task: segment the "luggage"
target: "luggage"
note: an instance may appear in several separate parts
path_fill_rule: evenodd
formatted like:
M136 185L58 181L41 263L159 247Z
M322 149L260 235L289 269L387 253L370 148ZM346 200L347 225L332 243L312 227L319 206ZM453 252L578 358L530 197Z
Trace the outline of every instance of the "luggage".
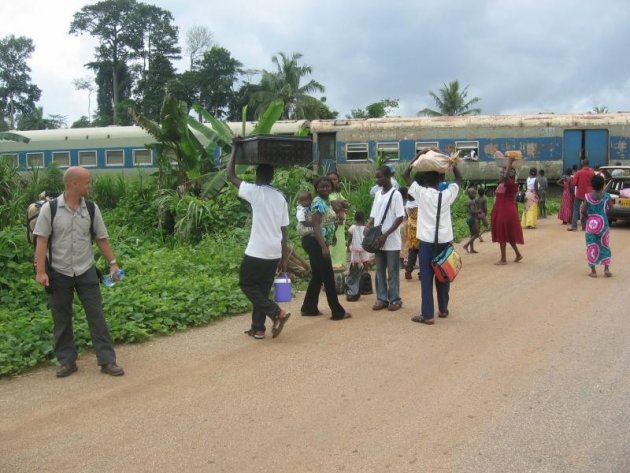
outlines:
M339 294L345 294L346 290L346 276L343 271L335 271L334 273L335 281L336 293Z
M369 272L365 271L361 275L359 287L359 293L362 295L368 295L373 293L373 289L372 280L371 276Z

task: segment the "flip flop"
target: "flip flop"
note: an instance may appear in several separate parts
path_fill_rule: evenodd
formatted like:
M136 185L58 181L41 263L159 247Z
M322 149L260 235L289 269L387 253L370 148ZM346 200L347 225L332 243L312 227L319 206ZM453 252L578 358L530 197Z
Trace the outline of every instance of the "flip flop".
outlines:
M275 322L274 320L274 325L272 328L272 338L275 338L279 336L282 331L285 324L288 320L292 313L288 312L287 312L283 318L278 317Z
M434 319L426 319L424 318L420 315L410 318L414 322L425 324L428 325L432 325L435 323Z

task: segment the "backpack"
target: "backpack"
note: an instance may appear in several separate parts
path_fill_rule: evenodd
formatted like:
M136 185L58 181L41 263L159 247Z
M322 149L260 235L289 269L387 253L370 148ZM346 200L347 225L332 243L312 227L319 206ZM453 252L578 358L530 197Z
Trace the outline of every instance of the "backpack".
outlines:
M59 194L52 196L55 194L43 194L45 195L40 195L41 199L36 202L30 204L27 209L27 220L26 224L27 228L27 239L29 243L33 245L33 266L36 271L36 260L35 251L37 239L33 233L41 208L46 202L50 202L51 222L51 230L57 210L57 197ZM85 201L90 218L90 232L93 240L95 238L94 225L95 205L93 201L85 200ZM48 261L52 260L51 238L52 240L52 229L48 241Z

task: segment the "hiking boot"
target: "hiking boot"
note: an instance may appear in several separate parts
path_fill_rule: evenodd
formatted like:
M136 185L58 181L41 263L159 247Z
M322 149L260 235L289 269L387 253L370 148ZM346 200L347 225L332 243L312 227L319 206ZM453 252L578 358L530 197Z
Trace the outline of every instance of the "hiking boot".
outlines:
M78 371L78 366L77 368L76 362L71 362L66 364L62 364L56 371L56 377L60 378L69 376L75 372Z
M120 376L124 375L124 370L115 363L106 363L108 364L101 365L101 372L112 376Z

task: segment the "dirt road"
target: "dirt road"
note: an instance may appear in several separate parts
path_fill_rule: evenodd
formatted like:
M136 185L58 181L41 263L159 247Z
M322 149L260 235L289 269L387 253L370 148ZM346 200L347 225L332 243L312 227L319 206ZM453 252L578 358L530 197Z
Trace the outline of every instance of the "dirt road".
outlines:
M244 315L141 345L118 346L119 361L128 374L120 379L99 374L92 353L82 354L77 374L57 380L51 366L19 378L0 381L0 471L4 473L33 472L505 472L630 472L630 301L627 288L630 277L630 228L612 229L613 278L588 278L582 232L567 233L554 217L525 232L524 261L497 268L498 247L487 242L479 245L480 255L464 255L464 269L451 290L450 317L430 327L410 322L419 305L419 282L402 280L403 310L372 312L373 296L345 304L355 317L339 322L299 316L299 299L289 304L294 315L279 338L257 341L242 334L250 320Z

